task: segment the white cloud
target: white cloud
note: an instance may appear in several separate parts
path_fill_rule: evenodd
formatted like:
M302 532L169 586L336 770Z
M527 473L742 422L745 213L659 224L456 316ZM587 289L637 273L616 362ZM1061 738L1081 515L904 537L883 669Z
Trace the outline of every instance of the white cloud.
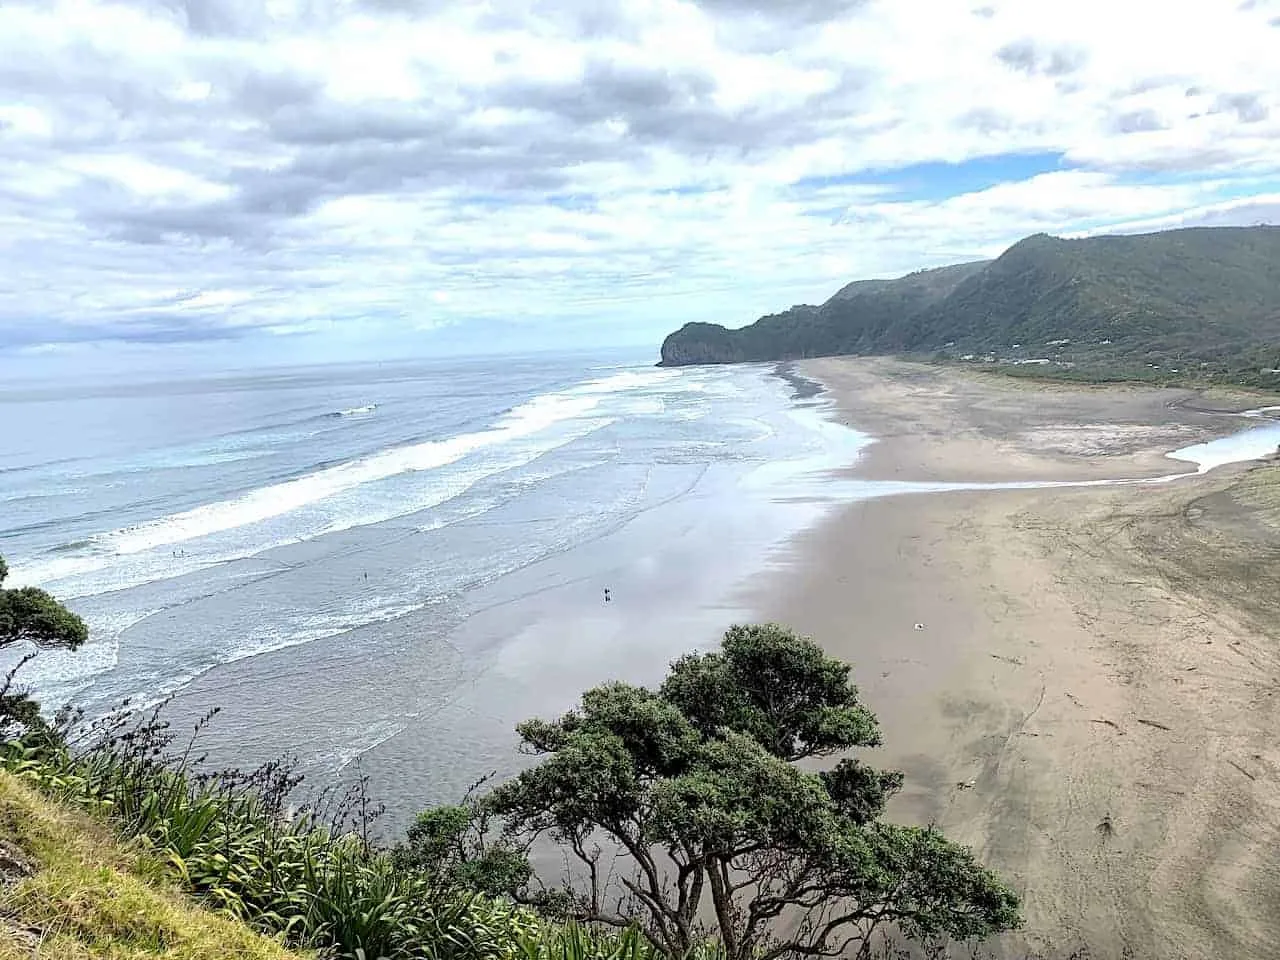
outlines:
M1264 3L1079 0L1071 5L1009 0L977 13L971 5L909 0L809 0L784 5L747 0L636 0L618 5L520 0L491 5L394 0L54 0L0 5L0 241L9 269L0 290L0 346L115 337L156 342L336 327L375 317L377 328L430 326L496 317L543 322L573 316L595 317L602 340L627 323L660 333L689 318L743 322L801 299L819 300L847 280L995 253L1029 231L1074 232L1274 219L1280 174L1280 9ZM986 156L1004 158L979 170L962 165ZM919 164L961 164L951 174Z

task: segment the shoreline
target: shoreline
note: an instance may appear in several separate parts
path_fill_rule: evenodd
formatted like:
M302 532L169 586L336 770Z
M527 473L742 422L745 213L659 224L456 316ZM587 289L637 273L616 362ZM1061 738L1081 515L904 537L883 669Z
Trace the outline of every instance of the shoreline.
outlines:
M1001 380L964 371L881 359L827 358L803 362L801 372L824 385L838 412L838 422L869 432L878 439L845 474L858 479L975 482L1067 480L1162 476L1171 472L1170 451L1232 433L1226 419L1257 404L1256 396L1220 392L1223 403L1194 405L1204 392L1188 388L1061 384L1048 386L1014 379Z
M454 802L486 774L511 775L529 760L518 753L515 724L534 716L554 716L572 707L585 688L614 679L649 684L659 682L671 659L714 643L728 626L750 615L732 602L738 584L769 570L772 552L830 511L824 476L851 459L856 437L829 429L825 401L808 402L789 396L811 381L784 383L762 367L748 379L767 389L767 405L744 409L740 393L726 391L722 416L758 416L758 446L727 457L701 451L600 466L601 477L618 468L643 478L626 510L522 563L394 619L211 665L178 688L173 712L178 723L193 721L215 705L224 708L208 749L220 763L253 763L275 759L284 748L301 754L311 774L344 781L367 773L371 792L389 804L383 828L397 834L428 803ZM437 533L396 525L363 526L343 534L345 549L334 565L307 568L308 579L330 579L352 550L377 555L381 568L400 571L422 563ZM472 543L477 550L517 522L550 527L548 514L523 515L517 502L443 528L454 541ZM127 639L137 647L146 640L160 658L172 626L161 622L134 628ZM568 473L560 490L563 496L604 496L607 488L585 485L587 474ZM328 705L348 698L367 705L355 714L334 716ZM293 698L287 728L279 720L279 703ZM613 588L611 602L602 601L603 587ZM287 548L304 555L315 547Z
M937 824L950 836L970 845L1025 895L1027 927L993 946L998 955L1066 957L1083 948L1098 956L1262 958L1280 937L1280 869L1270 863L1280 832L1280 750L1272 745L1280 720L1280 661L1268 641L1269 600L1251 610L1250 591L1266 593L1269 571L1242 588L1215 567L1280 552L1280 530L1267 527L1273 465L1243 462L1173 484L964 491L863 500L844 506L787 544L773 573L746 586L745 605L763 618L787 623L854 665L855 681L880 718L885 742L867 760L906 772L906 787L888 808L891 820ZM841 421L878 437L841 478L940 481L1059 480L1170 474L1169 451L1227 433L1222 410L1187 410L1190 391L1124 387L1064 387L1036 393L1020 382L990 383L947 370L880 361L824 360L800 364L801 375L822 381ZM1251 484L1261 490L1261 508L1239 499Z
M866 480L1053 481L1192 471L1160 451L1225 432L1218 412L1168 412L1165 392L1063 389L1041 396L1020 384L992 386L909 365L825 360L773 370L790 387L791 403L776 416L777 435L815 424L814 443L787 461L731 459L688 480L682 467L648 473L645 507L587 537L475 587L457 604L431 604L397 619L218 664L181 688L171 720L193 721L213 705L226 708L217 729L219 759L235 763L274 759L284 743L318 773L370 777L370 792L392 804L384 828L395 834L427 802L454 802L480 775L517 770L514 723L561 712L591 684L613 679L652 684L675 656L713 644L730 623L770 618L790 624L855 664L855 678L882 723L886 743L868 762L906 771L907 785L888 810L891 820L939 824L951 837L971 845L1028 897L1028 933L1008 949L1021 959L1023 943L1055 958L1084 943L1098 952L1136 943L1139 956L1264 956L1223 934L1212 953L1155 940L1140 917L1147 903L1136 898L1120 927L1089 913L1147 882L1122 860L1102 880L1089 857L1062 858L1061 843L1110 857L1119 842L1094 849L1096 826L1104 815L1149 863L1161 838L1132 824L1167 824L1141 797L1110 787L1116 770L1144 770L1144 781L1171 796L1197 768L1178 753L1145 770L1154 747L1192 743L1169 698L1135 692L1143 658L1128 636L1156 617L1130 605L1105 580L1144 584L1144 604L1183 603L1186 629L1211 630L1223 662L1189 661L1162 635L1151 640L1172 663L1158 685L1211 679L1192 761L1213 755L1224 783L1271 776L1264 710L1238 711L1266 648L1227 644L1230 626L1209 624L1186 598L1163 599L1158 575L1125 567L1132 519L1177 514L1183 500L1249 477L1251 466L1229 467L1183 484L934 491L926 496L872 494ZM428 535L395 524L343 534L345 548L377 555L386 570L402 570L428 556ZM129 642L162 663L177 622L168 613L129 631ZM1182 830L1223 813L1223 797L1202 791ZM301 565L297 575L322 584L349 562L337 556L331 566ZM482 516L457 528L481 543L496 517ZM1063 769L1077 782L1064 809L1054 777ZM1244 741L1222 739L1246 721L1256 724ZM1165 901L1202 923L1181 899ZM601 585L614 586L614 601L602 603ZM844 434L839 421L875 434ZM341 703L364 704L359 711L333 711ZM1066 943L1080 929L1090 939Z

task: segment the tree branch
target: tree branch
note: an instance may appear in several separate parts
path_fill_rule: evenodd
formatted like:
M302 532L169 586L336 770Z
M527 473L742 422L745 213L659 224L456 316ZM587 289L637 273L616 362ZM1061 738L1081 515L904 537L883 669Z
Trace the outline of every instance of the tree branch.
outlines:
M581 836L575 833L571 838L571 848L581 861L587 866L590 885L590 908L593 913L600 913L600 894L597 859L599 854L598 847L595 855L588 855L583 846Z
M730 960L739 960L739 941L733 924L732 893L722 870L723 860L718 864L713 861L708 863L707 876L712 892L712 900L724 948Z

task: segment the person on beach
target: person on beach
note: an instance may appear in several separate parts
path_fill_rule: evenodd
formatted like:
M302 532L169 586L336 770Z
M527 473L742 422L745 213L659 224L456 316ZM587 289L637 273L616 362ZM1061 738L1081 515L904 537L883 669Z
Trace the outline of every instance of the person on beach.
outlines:
M611 595L609 587L604 587L604 600L606 603L611 601Z

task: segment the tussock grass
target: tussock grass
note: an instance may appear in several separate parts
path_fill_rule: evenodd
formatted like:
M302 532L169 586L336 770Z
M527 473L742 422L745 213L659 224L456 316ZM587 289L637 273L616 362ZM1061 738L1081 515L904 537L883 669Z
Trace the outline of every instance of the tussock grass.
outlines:
M170 958L180 960L280 960L300 956L233 919L210 912L189 901L170 881L160 860L140 846L119 843L103 823L45 797L6 772L0 771L0 840L11 850L21 851L33 872L27 876L12 876L0 889L0 958L58 960Z
M40 958L242 958L298 956L285 949L315 950L318 957L352 960L658 960L663 956L637 929L603 930L545 917L524 906L439 882L434 873L410 869L369 838L369 805L362 795L296 807L287 800L300 780L283 760L251 772L204 770L188 744L174 749L174 738L157 713L148 718L95 721L88 729L6 743L0 751L0 839L40 860L42 870L3 893L0 925L0 959L31 957L38 943ZM717 960L722 951L709 942L688 960ZM6 859L0 842L0 876Z

